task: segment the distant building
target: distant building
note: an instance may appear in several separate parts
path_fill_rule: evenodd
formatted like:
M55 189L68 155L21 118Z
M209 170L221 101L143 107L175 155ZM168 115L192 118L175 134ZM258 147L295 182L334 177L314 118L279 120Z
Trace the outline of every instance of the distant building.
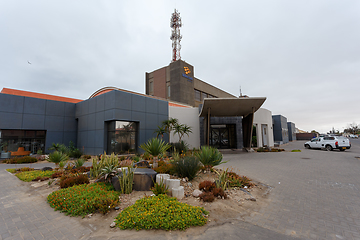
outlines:
M289 133L287 123L287 118L281 115L274 115L272 116L273 122L273 127L274 141L278 144L284 144L289 142Z
M289 137L289 141L296 141L296 131L295 124L291 122L287 122Z

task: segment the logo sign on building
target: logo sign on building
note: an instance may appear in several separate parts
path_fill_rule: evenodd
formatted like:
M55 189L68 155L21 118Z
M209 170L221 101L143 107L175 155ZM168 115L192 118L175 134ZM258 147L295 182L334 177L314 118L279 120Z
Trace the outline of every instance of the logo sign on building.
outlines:
M188 81L192 82L193 80L193 78L187 75L192 72L190 70L188 67L184 67L185 74L183 73L182 72L182 76L188 79Z

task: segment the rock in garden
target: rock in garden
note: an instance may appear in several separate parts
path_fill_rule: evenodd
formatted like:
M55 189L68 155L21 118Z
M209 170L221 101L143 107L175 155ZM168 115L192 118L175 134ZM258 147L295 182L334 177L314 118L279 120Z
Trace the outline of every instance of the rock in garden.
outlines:
M114 176L116 177L112 177L111 182L113 186L116 191L121 191L120 183L119 180L118 176Z
M45 171L54 170L50 167L45 167L40 170Z
M134 163L134 167L142 168L146 167L144 168L150 168L150 166L149 162L145 160L142 160L136 163Z
M195 191L191 194L195 197L199 197L199 196L202 192L203 191L196 189L197 190L193 190Z
M115 221L114 223L113 221L110 225L111 228L114 228L116 225Z
M118 210L120 209L120 207L116 207L113 209Z

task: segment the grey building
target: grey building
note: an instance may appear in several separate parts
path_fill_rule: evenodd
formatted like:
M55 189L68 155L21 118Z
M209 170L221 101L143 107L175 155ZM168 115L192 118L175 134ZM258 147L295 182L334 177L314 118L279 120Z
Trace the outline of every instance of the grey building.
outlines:
M104 151L117 153L138 151L140 144L155 136L154 132L163 120L168 119L168 102L166 101L143 95L117 89L107 88L99 91L88 99L83 101L79 100L15 90L4 89L0 94L0 146L6 145L6 151L17 151L19 146L23 146L25 150L35 153L39 150L47 152L52 143L62 143L66 145L71 141L86 154L94 155L103 153Z
M284 144L289 142L289 135L287 123L287 118L281 115L274 115L272 116L273 122L273 128L274 142L278 143L279 144Z
M294 141L298 140L296 138L295 123L291 122L287 122L289 137L289 141Z

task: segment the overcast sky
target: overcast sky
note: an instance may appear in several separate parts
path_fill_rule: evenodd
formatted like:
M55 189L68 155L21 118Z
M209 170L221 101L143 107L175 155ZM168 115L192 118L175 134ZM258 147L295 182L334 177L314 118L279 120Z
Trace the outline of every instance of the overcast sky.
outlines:
M263 107L271 110L274 115L281 114L302 130L326 132L334 128L341 131L353 122L360 124L360 0L301 0L296 1L282 0L187 1L151 0L114 1L32 0L0 0L0 90L5 87L82 99L86 99L95 91L106 86L113 86L141 93L145 92L145 73L167 65L171 62L170 17L175 7L179 10L183 24L180 32L183 36L181 54L183 60L194 66L196 77L237 96L241 85L242 93L252 97L263 96L268 97Z

